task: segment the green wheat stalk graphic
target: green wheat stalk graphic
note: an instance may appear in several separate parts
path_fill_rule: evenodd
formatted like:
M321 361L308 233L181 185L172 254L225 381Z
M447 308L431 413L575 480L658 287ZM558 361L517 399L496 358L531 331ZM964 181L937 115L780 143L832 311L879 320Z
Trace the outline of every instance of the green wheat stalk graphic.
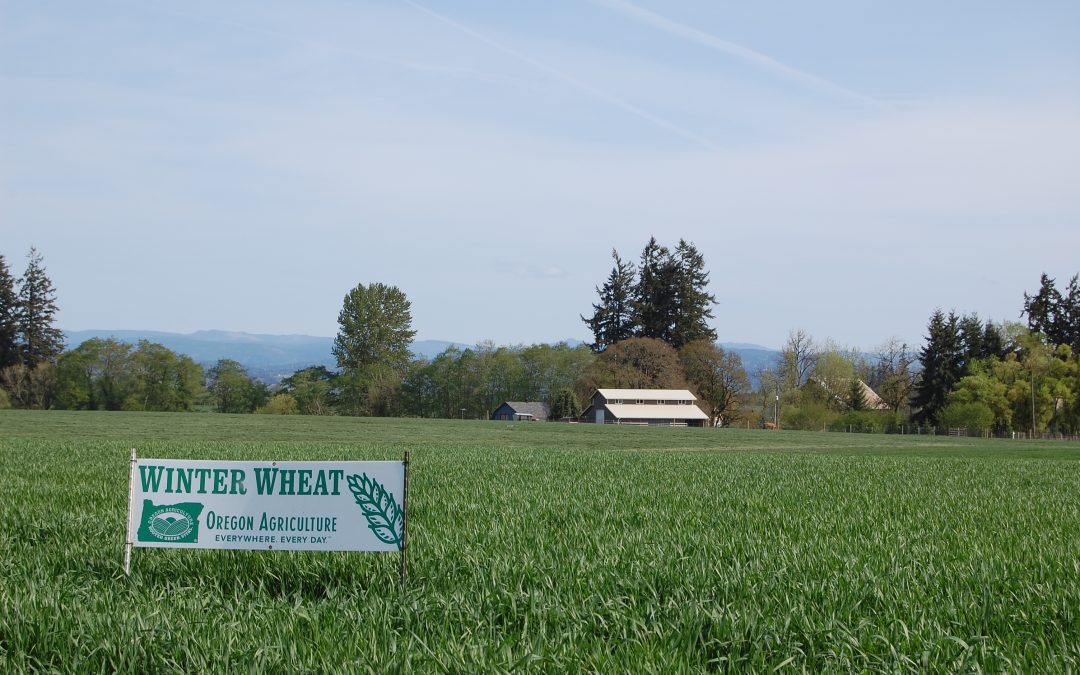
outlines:
M402 536L403 512L390 493L377 481L370 478L365 473L361 475L354 474L348 477L349 488L367 520L369 528L381 542L388 544L396 544L400 549Z

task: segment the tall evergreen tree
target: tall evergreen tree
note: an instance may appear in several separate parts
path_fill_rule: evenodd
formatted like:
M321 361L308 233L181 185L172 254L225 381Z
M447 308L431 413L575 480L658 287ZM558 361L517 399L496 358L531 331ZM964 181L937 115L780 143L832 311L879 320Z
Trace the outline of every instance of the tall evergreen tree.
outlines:
M42 256L32 247L28 255L28 266L20 280L16 316L21 342L20 346L23 363L31 367L43 362L53 363L64 348L63 333L53 325L57 308L55 300L55 290L46 273Z
M1065 335L1062 336L1067 344L1072 346L1074 354L1080 354L1080 273L1071 278L1065 294L1062 297L1062 309L1061 314L1066 327Z
M1068 319L1062 296L1055 285L1055 280L1043 273L1040 279L1040 289L1035 295L1024 294L1024 305L1022 313L1027 315L1029 329L1034 332L1043 335L1048 343L1055 345L1069 342L1066 336Z
M610 345L633 336L635 328L634 317L634 282L635 270L632 262L624 262L613 248L612 255L615 264L605 285L596 289L600 299L599 304L593 304L593 314L591 318L581 317L593 334L594 340L590 347L596 352L601 352Z
M927 341L926 345L921 349L919 359L922 366L920 377L914 388L912 407L915 411L913 417L917 422L937 425L939 412L945 406L947 397L955 384L960 380L962 364L962 348L956 313L950 312L947 318L939 309L934 312L929 323Z
M697 340L716 340L716 332L707 321L713 318L712 306L717 300L708 290L709 276L703 256L693 244L682 239L674 253L651 237L642 252L635 282L633 264L622 261L617 252L613 251L615 266L603 288L597 288L601 303L593 305L593 315L589 318L581 317L594 334L593 351L600 352L611 345L631 337L642 337L659 339L676 348Z
M3 256L0 254L0 369L13 365L20 362L19 341L19 328L17 312L18 304L15 281Z
M984 327L977 314L973 313L961 318L958 325L960 341L962 375L967 375L971 365L974 361L985 357L985 346L983 341L985 336Z
M1008 351L1005 338L1000 327L988 320L984 327L982 342L983 354L984 358L989 357L999 359L1003 359L1006 355Z
M677 349L688 343L698 340L715 341L717 337L716 330L709 326L707 319L713 318L712 306L716 303L715 297L706 290L709 282L709 274L705 267L704 257L692 243L680 239L674 258L677 272L675 291L676 308L671 343Z
M1054 346L1064 344L1072 346L1074 351L1080 351L1080 275L1073 275L1064 294L1057 289L1054 280L1044 273L1040 279L1040 290L1034 295L1024 294L1024 305L1022 313L1028 315L1028 326L1031 331L1041 334L1047 343Z
M677 263L667 248L659 244L652 236L642 252L639 268L639 279L634 291L634 321L637 331L637 336L660 339L669 344L673 344L673 333L678 312L677 287L679 272Z
M852 379L849 385L848 400L848 404L851 411L862 411L868 409L868 403L864 387L862 381L857 377Z

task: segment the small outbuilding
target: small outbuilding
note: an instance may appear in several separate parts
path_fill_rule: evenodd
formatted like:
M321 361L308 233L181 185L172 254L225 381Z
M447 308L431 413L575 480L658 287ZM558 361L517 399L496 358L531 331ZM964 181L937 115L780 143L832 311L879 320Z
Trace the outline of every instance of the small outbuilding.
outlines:
M624 424L658 426L684 426L703 427L708 425L709 416L695 404L696 397L688 390L612 389L597 389L591 398L591 404L582 415L583 421L601 424Z
M550 417L550 410L546 403L538 402L519 402L507 401L498 407L491 416L490 420L503 421L547 421Z

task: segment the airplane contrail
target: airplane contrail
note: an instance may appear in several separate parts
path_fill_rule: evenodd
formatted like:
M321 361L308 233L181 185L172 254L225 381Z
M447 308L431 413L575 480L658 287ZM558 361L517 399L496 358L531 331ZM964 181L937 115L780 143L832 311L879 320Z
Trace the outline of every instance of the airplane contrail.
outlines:
M882 102L844 87L828 80L785 64L767 55L668 18L625 0L589 0L592 2L636 21L724 53L762 69L816 90L865 106L879 108L888 107Z
M585 82L565 72L540 61L486 36L466 25L428 8L413 0L400 0L405 4L434 18L483 43L554 77L602 101L633 115L705 149L714 150L718 148L712 141L681 126L660 117L621 98Z

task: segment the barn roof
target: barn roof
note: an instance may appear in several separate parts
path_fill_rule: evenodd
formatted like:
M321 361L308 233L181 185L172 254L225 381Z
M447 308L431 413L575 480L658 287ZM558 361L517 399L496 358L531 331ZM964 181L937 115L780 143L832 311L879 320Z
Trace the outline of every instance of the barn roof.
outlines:
M598 389L597 391L607 399L626 399L655 401L660 400L679 400L692 401L697 399L689 390L641 389Z
M678 420L708 420L708 415L695 405L654 405L648 406L629 404L609 404L605 407L618 419Z
M545 420L550 417L550 411L546 403L540 402L524 402L506 401L499 407L507 406L511 408L515 414L525 414L532 415L535 419Z

